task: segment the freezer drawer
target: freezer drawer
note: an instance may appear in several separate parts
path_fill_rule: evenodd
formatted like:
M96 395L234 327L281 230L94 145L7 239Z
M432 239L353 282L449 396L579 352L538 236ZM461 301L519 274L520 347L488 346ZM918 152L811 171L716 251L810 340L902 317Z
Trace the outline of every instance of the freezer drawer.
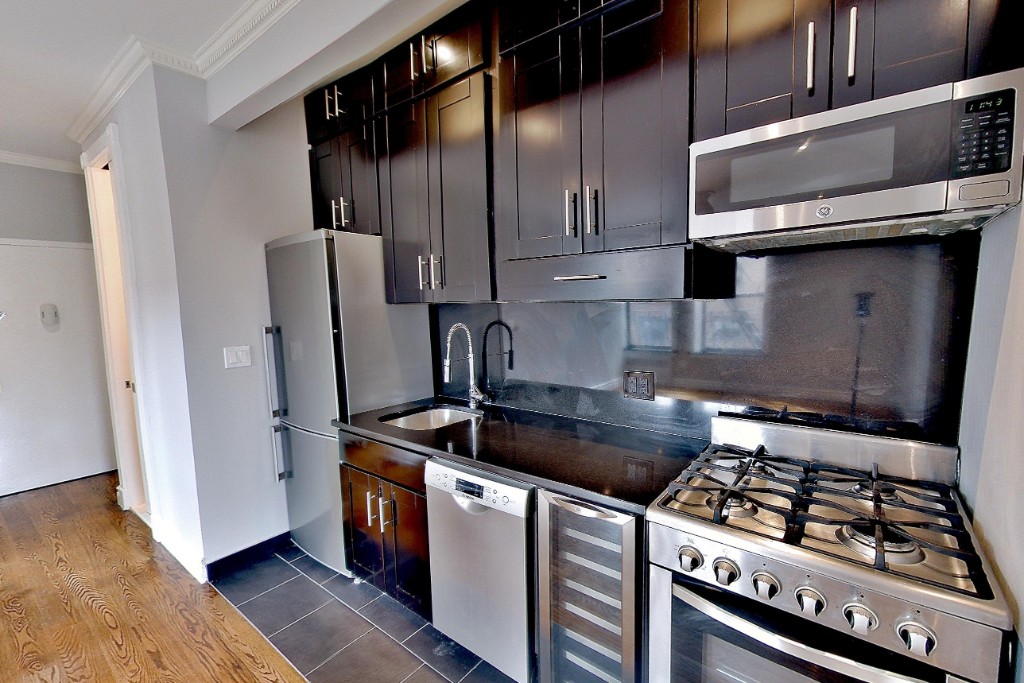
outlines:
M346 563L344 549L341 486L338 467L339 453L338 439L304 430L282 423L282 439L287 469L291 474L286 480L286 489L290 528L293 541L311 556L324 564L348 575L349 571Z

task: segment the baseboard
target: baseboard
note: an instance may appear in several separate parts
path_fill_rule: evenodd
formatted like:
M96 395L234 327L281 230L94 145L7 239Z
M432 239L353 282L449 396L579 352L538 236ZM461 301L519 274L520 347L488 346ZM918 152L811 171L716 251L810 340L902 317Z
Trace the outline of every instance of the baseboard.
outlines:
M207 564L205 568L208 580L212 582L231 574L239 568L247 566L272 555L292 545L290 534L287 532Z

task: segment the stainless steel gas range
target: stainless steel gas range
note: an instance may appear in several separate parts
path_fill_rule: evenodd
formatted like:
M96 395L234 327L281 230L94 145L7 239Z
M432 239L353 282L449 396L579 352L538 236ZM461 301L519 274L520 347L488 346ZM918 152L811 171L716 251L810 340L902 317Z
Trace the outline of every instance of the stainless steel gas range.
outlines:
M715 417L711 443L647 510L650 584L648 664L651 681L698 682L885 681L996 682L1011 676L1014 641L1010 611L979 548L956 492L957 449L920 442L736 418Z

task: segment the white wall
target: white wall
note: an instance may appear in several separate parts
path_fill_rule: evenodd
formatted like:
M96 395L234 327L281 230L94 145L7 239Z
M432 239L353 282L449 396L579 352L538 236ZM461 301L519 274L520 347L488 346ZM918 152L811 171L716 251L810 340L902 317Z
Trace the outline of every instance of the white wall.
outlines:
M29 240L44 240L62 242L91 242L88 210L84 178L82 174L67 173L11 164L0 163L0 237Z
M58 242L7 240L0 237L0 309L8 313L0 323L0 496L115 469L111 428L104 373L98 299L92 249L89 244ZM60 323L47 329L40 319L40 304L56 304ZM5 204L19 203L17 195L5 198Z
M1022 607L1024 600L1024 543L1022 537L1024 502L1020 492L1024 489L1024 225L1021 208L1017 207L984 228L970 344L961 425L961 491L974 516L974 527L1004 589L1013 611L1018 632L1023 632ZM1019 662L1017 680L1024 680Z
M181 304L187 378L206 562L212 561L289 530L283 483L278 482L271 444L262 347L262 328L270 322L264 243L278 237L313 228L304 115L301 100L293 100L235 133L207 126L204 82L177 72L158 68L156 73ZM224 369L222 347L249 345L253 353L252 367Z

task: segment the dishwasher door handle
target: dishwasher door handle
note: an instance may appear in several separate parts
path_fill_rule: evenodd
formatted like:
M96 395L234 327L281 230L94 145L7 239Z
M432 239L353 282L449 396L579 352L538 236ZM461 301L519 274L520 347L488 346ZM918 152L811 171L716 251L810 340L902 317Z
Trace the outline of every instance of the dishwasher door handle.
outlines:
M492 508L490 508L475 501L470 497L464 494L449 493L457 505L470 515L484 515Z

